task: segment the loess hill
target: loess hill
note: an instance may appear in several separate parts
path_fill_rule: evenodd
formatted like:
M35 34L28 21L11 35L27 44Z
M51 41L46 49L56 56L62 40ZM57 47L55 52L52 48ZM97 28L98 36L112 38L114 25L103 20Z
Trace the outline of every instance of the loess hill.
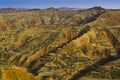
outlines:
M106 79L111 80L119 80L120 78L120 36L120 10L109 10L98 7L82 10L64 10L51 8L45 9L16 9L8 8L0 9L0 80L91 80L95 80L99 79L106 80Z

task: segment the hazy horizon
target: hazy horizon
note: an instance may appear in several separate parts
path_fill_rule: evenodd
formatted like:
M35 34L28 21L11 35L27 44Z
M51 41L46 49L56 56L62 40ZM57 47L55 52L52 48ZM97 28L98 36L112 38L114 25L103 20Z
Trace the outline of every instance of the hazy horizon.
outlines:
M111 9L120 9L119 2L120 4L120 1L108 0L73 0L75 1L71 0L60 0L62 1L56 0L35 0L37 1L33 0L35 1L31 0L2 0L1 2L0 0L1 6L0 4L0 8L38 8L42 9L51 7L58 8L63 7L78 8L90 8L96 6L100 6L104 8Z
M5 9L9 8L18 9L44 9L53 8L57 9L64 8L70 8L83 9L87 9L97 7L105 8L100 6L95 6L86 8L76 7L65 7L67 6L63 7L65 6L61 7L51 7L53 6L44 8L37 7L39 8L35 7L37 8L32 8L20 7L0 7L0 9ZM108 9L110 8L106 8L104 9Z

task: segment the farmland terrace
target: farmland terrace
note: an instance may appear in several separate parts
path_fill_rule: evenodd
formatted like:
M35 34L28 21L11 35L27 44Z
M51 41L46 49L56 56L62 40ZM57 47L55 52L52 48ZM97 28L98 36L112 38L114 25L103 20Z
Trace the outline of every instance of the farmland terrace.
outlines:
M0 80L14 80L12 79L19 80L91 80L95 80L99 79L104 80L119 80L120 78L120 31L120 10L108 10L98 7L88 9L84 10L62 10L51 8L46 9L42 9L18 10L9 8L4 10L4 9L0 10L0 66Z

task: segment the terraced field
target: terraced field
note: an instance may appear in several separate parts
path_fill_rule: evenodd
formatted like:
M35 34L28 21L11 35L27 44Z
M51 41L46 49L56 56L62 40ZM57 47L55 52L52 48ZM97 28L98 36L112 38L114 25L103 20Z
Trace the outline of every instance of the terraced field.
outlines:
M120 78L120 37L119 33L120 27L118 26L116 27L112 25L108 27L102 23L98 23L98 21L102 18L104 18L100 16L105 16L109 14L110 12L112 17L114 14L120 14L118 11L112 11L101 9L96 9L92 8L94 9L90 9L82 11L67 11L61 11L52 9L48 10L34 11L30 11L14 13L2 14L0 16L1 19L0 24L1 28L0 35L0 80L119 80ZM119 21L118 21L116 25L118 25ZM3 22L4 22L4 26L3 27ZM4 28L5 25L6 28ZM29 16L31 15L32 17ZM99 26L102 25L101 27Z

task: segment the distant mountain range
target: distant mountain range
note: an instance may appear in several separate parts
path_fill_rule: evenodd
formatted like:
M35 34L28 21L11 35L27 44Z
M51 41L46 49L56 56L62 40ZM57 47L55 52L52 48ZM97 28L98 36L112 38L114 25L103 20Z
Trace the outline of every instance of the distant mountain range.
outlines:
M73 11L86 10L101 10L105 9L101 7L97 7L87 8L74 8L64 7L56 8L50 7L45 9L35 8L31 9L27 8L0 8L0 13L8 13L19 12L30 11L34 11L47 10L62 10L69 11ZM120 10L118 9L109 9L110 10ZM107 10L108 10L108 9L107 9Z
M74 10L72 11L77 10L85 10L85 8L72 8L66 7L57 8L60 10Z

